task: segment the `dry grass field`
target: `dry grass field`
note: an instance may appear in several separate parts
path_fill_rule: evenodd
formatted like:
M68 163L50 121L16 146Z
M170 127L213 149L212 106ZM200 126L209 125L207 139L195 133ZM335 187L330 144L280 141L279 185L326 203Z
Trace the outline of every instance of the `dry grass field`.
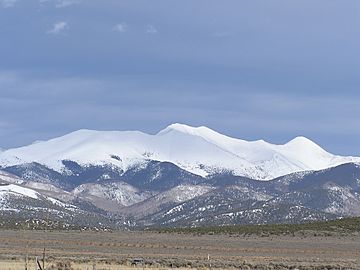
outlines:
M211 269L209 268L227 269L233 268L244 269L360 269L360 236L356 235L339 236L314 236L310 233L306 236L272 236L268 237L252 236L205 235L145 232L55 232L27 231L0 231L0 270L17 270L24 269L24 258L27 253L30 259L29 270L35 270L34 260L35 256L41 257L45 245L46 251L46 269L75 269L90 270L113 269L158 268L162 269L179 268ZM145 266L131 267L131 260L138 257L144 258ZM71 262L71 267L65 267L67 262Z

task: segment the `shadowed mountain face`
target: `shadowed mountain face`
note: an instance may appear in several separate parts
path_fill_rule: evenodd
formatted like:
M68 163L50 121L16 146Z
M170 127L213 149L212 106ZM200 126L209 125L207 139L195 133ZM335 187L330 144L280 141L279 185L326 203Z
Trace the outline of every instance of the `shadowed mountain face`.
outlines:
M8 217L12 212L19 216L34 218L30 210L39 208L39 204L47 208L44 198L50 198L64 203L56 205L58 213L65 212L51 218L58 221L64 219L71 220L73 226L80 224L79 216L92 215L96 221L111 227L184 226L284 223L295 223L360 215L360 165L351 163L324 170L303 172L291 174L269 181L260 181L233 175L227 172L214 174L210 177L202 177L188 172L169 162L157 162L149 160L124 172L110 166L83 166L74 162L65 161L66 173L62 174L37 163L6 167L0 177L4 186L11 185L24 187L40 194L37 201L33 198L27 199L25 195L13 193L9 196L0 191L2 218ZM76 207L76 211L69 212L69 205ZM69 219L69 213L75 217Z
M140 169L135 167L127 171L122 175L121 179L126 182L136 187L141 189L145 189L163 191L173 188L179 185L190 184L198 184L204 182L204 178L200 176L190 173L169 162L165 162L149 161L145 166Z
M138 166L128 169L125 173L117 168L109 165L96 165L82 166L72 161L63 161L65 168L63 174L38 163L25 164L7 167L2 169L5 171L26 180L52 184L58 187L66 190L70 190L82 184L117 180L125 182L135 187L145 190L156 190L163 191L177 186L181 184L197 184L206 180L203 177L190 173L169 162L165 162L151 161L145 162Z

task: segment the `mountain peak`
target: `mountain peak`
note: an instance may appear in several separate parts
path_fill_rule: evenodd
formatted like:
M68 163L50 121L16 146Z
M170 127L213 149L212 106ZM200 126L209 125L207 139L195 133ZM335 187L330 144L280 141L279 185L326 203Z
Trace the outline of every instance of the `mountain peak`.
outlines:
M191 135L196 135L198 136L204 133L214 133L216 132L207 127L203 126L195 127L184 124L179 123L175 123L173 124L172 124L167 127L159 132L158 135L166 134L167 133L173 131L175 131Z
M306 137L302 136L297 136L299 137L296 137L284 145L288 146L292 146L307 147L314 147L321 148L320 146L311 140Z

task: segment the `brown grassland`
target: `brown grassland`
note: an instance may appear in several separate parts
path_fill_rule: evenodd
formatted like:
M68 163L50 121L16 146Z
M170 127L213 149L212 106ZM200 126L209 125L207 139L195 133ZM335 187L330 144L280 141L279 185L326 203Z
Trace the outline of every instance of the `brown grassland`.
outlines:
M34 260L35 256L41 257L45 245L46 251L46 269L81 269L85 270L120 269L151 268L168 269L172 268L223 269L360 269L360 235L356 234L340 235L319 234L315 236L312 232L290 235L272 235L274 236L209 234L142 232L88 232L72 231L68 232L52 231L24 231L2 230L0 234L0 270L19 270L25 268L25 257L27 253L30 261L28 269L35 270ZM131 266L131 259L140 257L144 259L144 265Z

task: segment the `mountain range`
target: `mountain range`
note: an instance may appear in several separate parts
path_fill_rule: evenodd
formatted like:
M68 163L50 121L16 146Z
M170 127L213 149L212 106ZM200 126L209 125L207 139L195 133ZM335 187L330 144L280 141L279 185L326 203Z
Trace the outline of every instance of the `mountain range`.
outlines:
M173 124L153 136L137 131L103 131L81 130L46 141L38 141L28 146L0 151L0 225L11 226L27 223L33 225L51 222L52 226L68 228L79 227L113 228L162 226L187 226L278 223L293 223L360 215L360 158L333 155L305 137L298 137L283 145L271 144L262 140L250 142L225 136L206 127L192 127L180 124Z

